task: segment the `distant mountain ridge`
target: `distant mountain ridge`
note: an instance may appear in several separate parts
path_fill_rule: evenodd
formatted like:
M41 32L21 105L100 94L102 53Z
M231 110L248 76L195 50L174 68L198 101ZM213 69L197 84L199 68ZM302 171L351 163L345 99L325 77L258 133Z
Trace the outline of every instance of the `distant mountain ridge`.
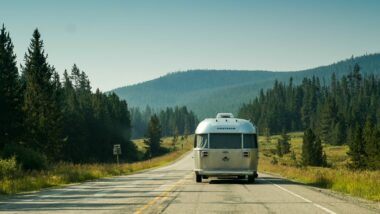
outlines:
M338 77L348 73L352 68L355 63L359 64L364 75L371 73L380 74L380 54L372 54L348 59L329 65L298 71L278 72L254 70L253 71L243 70L192 70L181 72L170 73L162 77L137 84L119 88L112 90L121 98L127 100L129 106L144 108L148 105L158 109L170 106L185 105L199 116L199 120L205 117L214 117L217 112L231 112L236 113L241 104L250 101L257 95L261 88L265 89L271 87L276 79L279 81L288 81L292 76L295 84L299 83L305 77L318 76L322 82L328 83L333 72L335 72Z

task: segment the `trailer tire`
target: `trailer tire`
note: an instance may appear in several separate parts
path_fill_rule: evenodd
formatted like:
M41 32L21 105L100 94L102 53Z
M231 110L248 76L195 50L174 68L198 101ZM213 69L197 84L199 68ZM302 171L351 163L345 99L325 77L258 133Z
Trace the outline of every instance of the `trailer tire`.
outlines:
M254 183L255 182L255 178L254 175L248 175L248 183Z
M254 177L257 178L258 176L258 174L255 170L254 175Z
M201 183L202 181L202 176L197 174L196 175L196 181L197 183Z

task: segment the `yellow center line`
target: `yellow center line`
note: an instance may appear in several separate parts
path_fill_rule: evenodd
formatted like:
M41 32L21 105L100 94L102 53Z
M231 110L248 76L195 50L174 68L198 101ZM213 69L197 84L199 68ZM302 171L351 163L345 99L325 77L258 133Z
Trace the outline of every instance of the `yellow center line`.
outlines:
M166 199L169 195L169 194L173 192L173 190L185 181L186 177L178 181L169 188L162 191L164 192L160 194L151 200L146 204L142 207L135 211L134 214L140 214L145 210L151 207L157 203L160 199L162 200Z

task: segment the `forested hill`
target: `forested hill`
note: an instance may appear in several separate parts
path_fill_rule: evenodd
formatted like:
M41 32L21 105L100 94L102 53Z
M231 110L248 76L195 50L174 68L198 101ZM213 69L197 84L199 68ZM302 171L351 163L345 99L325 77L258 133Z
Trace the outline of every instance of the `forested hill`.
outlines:
M254 99L258 93L260 89L266 89L272 86L275 79L287 82L292 76L295 84L299 84L304 77L318 76L322 82L328 83L332 73L335 72L339 77L350 72L355 63L359 64L363 75L370 73L380 74L380 54L372 54L359 57L347 59L330 65L299 71L288 71L282 72L260 71L224 70L193 70L182 72L171 73L159 78L134 85L118 88L113 91L123 99L127 100L130 106L144 108L148 105L154 108L160 108L178 106L186 106L197 114L200 119L214 116L218 112L232 112L236 113L241 104Z

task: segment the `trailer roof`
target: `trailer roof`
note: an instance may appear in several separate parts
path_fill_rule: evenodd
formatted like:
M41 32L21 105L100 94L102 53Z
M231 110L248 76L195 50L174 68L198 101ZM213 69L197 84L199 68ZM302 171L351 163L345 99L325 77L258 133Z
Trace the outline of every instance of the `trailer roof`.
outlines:
M195 133L197 134L216 133L257 133L257 128L249 121L244 119L234 118L222 118L218 117L220 118L208 118L200 122L196 129Z

